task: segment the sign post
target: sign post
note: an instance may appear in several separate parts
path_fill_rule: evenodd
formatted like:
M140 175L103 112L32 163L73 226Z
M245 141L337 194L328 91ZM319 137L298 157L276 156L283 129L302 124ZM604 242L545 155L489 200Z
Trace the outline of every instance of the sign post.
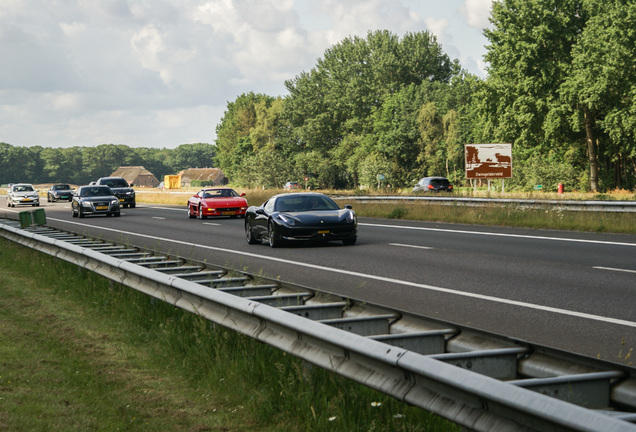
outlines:
M465 153L466 178L471 180L488 180L489 188L491 179L502 179L502 193L504 190L504 178L512 178L512 151L511 144L465 144ZM478 184L475 182L475 191Z

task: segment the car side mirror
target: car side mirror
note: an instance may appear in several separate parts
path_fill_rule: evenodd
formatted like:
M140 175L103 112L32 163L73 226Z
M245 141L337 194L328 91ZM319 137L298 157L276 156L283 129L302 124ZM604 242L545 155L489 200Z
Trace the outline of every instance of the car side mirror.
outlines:
M348 204L346 204L345 206L345 210L346 209L350 210L353 209L352 205Z
M257 208L255 211L255 213L262 215L265 215L265 211L261 208Z
M241 193L240 195L241 197L246 196L246 193Z

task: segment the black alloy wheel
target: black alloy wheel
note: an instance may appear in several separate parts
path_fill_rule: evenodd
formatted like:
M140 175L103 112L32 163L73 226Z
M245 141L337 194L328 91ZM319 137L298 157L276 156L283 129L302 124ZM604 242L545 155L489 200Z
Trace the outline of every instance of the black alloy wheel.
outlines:
M251 245L253 244L262 243L259 241L255 238L248 220L246 220L245 227L245 231L247 243Z

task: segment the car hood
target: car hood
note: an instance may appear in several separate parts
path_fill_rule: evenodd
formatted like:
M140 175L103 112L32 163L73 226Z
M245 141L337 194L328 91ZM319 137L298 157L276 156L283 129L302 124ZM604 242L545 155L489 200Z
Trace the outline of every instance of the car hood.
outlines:
M80 201L86 202L87 201L93 202L100 201L108 201L117 200L118 202L118 198L114 196L94 196L90 197L80 197Z
M328 210L314 211L292 212L281 212L279 213L298 222L309 225L319 224L332 224L342 222L350 211L351 210L345 209L339 210Z
M10 192L11 195L19 197L36 196L38 195L38 193L34 191L23 191L19 192Z
M135 191L133 190L135 189L128 187L110 187L110 189L114 192L122 193Z
M206 198L201 200L205 205L209 207L222 206L246 206L247 202L245 198L239 197L222 197L218 198Z

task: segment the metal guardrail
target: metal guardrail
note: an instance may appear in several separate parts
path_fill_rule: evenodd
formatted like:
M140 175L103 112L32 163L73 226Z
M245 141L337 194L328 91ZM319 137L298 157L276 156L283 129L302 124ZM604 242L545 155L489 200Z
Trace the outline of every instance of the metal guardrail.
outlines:
M542 200L520 199L476 198L469 198L446 196L336 196L332 196L333 199L356 201L363 203L383 203L406 202L427 202L448 205L481 206L493 205L512 206L527 208L552 208L556 210L579 211L620 212L636 212L636 201L588 201L566 200Z
M156 252L118 244L44 226L37 226L21 229L16 221L0 220L0 235L10 240L67 261L275 347L314 364L453 421L470 430L483 431L636 431L636 376L634 369L549 349L470 329L349 299Z

